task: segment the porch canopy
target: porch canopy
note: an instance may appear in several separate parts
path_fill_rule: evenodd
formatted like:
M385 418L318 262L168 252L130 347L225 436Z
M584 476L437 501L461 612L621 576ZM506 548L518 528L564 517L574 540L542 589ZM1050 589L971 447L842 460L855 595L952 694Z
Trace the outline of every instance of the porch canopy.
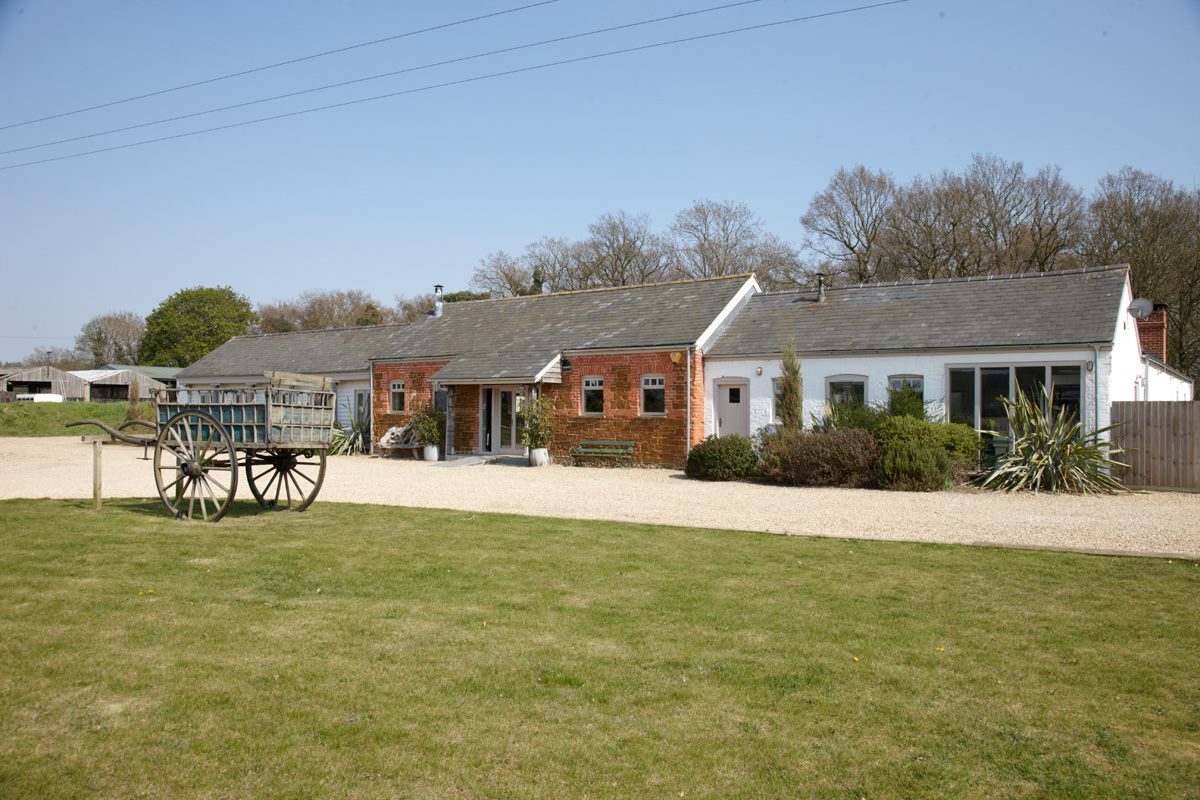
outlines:
M430 377L431 381L444 385L453 384L516 384L561 383L561 356L559 352L547 349L527 350L518 349L487 353L470 353L456 356Z

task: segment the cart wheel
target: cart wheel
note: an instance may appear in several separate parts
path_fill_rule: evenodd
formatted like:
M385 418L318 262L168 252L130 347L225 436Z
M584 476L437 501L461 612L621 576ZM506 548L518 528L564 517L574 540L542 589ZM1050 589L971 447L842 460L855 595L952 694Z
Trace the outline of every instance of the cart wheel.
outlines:
M251 491L258 502L265 508L281 508L296 511L303 511L314 501L322 486L326 465L326 454L324 450L304 450L281 449L277 450L258 450L247 453L245 469Z
M231 506L236 492L238 475L237 455L223 426L210 414L194 410L185 410L175 415L165 424L156 441L153 462L156 484L161 500L177 518L195 519L198 507L200 519L214 522L222 518Z

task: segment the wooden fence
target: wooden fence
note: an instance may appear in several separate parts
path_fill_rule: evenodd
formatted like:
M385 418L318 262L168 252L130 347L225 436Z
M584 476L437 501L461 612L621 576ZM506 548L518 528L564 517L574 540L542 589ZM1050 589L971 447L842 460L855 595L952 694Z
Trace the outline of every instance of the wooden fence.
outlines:
M1118 425L1112 433L1113 440L1127 452L1119 459L1130 465L1118 475L1128 487L1181 491L1200 491L1200 401L1121 401L1111 403L1111 422Z

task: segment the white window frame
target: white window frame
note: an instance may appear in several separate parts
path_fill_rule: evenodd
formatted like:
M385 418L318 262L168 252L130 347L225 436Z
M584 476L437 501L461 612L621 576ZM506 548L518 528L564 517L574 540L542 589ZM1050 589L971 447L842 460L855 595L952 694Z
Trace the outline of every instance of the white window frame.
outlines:
M581 377L581 398L580 415L591 417L603 417L606 405L605 398L605 380L603 376L595 375L589 375ZM593 411L587 411L587 392L599 390L601 399L601 411L597 412ZM593 385L589 386L590 381Z
M665 382L665 375L659 374L649 374L641 376L640 385L640 414L643 416L662 417L667 416L666 389ZM646 393L648 390L655 391L661 391L663 399L662 405L664 409L660 412L652 412L646 410ZM648 382L658 381L657 384L648 385Z
M833 383L850 382L857 382L862 384L863 388L863 404L871 402L868 393L868 379L866 375L858 374L839 374L835 375L827 376L825 380L825 403L835 402L831 395Z
M401 380L395 380L390 382L389 387L389 399L388 406L389 412L396 414L400 414L404 413L406 404L406 392L405 381ZM396 408L396 399L398 393L400 400L400 408Z

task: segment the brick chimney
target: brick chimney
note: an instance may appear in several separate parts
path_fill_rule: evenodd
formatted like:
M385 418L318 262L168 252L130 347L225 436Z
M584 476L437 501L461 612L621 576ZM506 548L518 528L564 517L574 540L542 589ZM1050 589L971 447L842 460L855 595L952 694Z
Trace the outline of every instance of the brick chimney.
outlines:
M1167 354L1167 304L1154 304L1152 313L1145 319L1137 320L1139 338L1142 350L1144 354L1152 355L1165 362Z

